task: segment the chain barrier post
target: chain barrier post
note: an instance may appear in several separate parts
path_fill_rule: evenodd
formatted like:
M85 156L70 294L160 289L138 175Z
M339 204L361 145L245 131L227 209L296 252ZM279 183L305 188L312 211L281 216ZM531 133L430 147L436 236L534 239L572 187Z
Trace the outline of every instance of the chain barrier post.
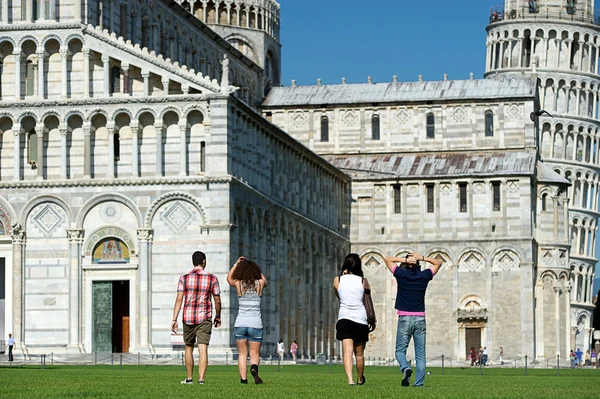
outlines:
M185 371L184 355L184 352L182 352L181 355L181 359L182 371Z
M281 363L281 357L278 357L278 373L280 373Z
M51 354L51 364L53 367L53 351Z
M140 364L140 360L141 360L140 356L140 352L138 352L138 367Z
M114 370L114 355L115 354L111 353L111 366Z
M445 371L445 364L444 360L445 358L443 353L441 357L442 361L442 375L444 375Z
M332 372L332 358L333 357L329 356L328 369L329 374L333 373Z
M527 377L528 373L528 357L526 354L524 358L525 360L525 374Z
M479 365L480 371L480 375L482 375L482 362L480 358L479 361Z
M224 364L228 365L228 353L226 353L226 363Z
M94 352L94 365L97 365L97 352Z
M120 355L120 370L122 370L123 356L122 352Z
M560 354L557 354L557 376L560 376Z

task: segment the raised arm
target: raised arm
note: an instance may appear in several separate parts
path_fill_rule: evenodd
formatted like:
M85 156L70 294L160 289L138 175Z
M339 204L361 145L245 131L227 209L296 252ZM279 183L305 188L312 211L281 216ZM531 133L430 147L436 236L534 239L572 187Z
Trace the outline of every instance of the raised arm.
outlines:
M385 257L384 260L388 269L391 273L394 273L395 268L397 267L397 263L406 263L415 264L418 260L414 257L410 253L408 257Z
M239 263L244 260L245 260L245 257L242 256L238 258L238 259L228 273L227 278L227 283L231 286L235 286L235 280L233 280L232 276Z
M430 264L431 265L429 268L434 276L435 276L441 266L443 262L441 260L434 258L429 258L419 254L415 252L409 253L409 256L415 258L419 261L424 261Z

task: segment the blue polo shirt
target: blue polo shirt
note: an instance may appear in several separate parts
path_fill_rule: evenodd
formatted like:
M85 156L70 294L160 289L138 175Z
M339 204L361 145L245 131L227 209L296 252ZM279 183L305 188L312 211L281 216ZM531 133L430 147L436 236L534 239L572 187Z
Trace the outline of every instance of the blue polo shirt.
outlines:
M415 268L404 269L397 266L393 274L396 279L398 287L395 306L395 309L406 312L425 312L425 295L428 284L433 278L433 274L430 269L422 270Z

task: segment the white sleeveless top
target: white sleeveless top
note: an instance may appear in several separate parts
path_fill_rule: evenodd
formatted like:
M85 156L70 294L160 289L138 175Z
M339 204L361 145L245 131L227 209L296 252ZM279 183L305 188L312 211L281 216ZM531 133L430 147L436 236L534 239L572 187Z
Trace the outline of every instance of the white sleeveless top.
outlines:
M340 300L340 307L338 316L338 320L345 319L353 321L360 324L368 325L367 320L367 316L363 301L364 291L362 279L360 276L352 275L342 275L339 279L338 293Z

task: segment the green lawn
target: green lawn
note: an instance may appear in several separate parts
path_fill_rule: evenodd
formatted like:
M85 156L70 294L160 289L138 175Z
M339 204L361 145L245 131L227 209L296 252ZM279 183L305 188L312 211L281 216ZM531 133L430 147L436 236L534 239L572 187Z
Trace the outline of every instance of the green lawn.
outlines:
M441 398L600 398L600 370L561 370L561 376L557 378L555 370L529 370L529 375L524 377L524 370L511 368L497 369L485 369L480 377L478 368L456 369L446 369L443 376L439 368L427 369L433 373L427 376L425 389L400 387L400 374L396 368L378 367L368 367L366 371L367 383L363 386L348 386L342 366L332 366L330 371L328 366L298 365L285 365L278 373L277 366L261 366L261 375L265 383L259 386L252 384L240 385L236 366L209 366L205 385L180 385L179 381L185 377L180 366L124 366L122 370L108 366L49 366L44 370L32 368L0 368L0 398L158 398L162 399L173 398L185 399L196 397L219 398L319 398L323 397L342 398L382 398L403 396ZM197 369L193 376L197 380Z

